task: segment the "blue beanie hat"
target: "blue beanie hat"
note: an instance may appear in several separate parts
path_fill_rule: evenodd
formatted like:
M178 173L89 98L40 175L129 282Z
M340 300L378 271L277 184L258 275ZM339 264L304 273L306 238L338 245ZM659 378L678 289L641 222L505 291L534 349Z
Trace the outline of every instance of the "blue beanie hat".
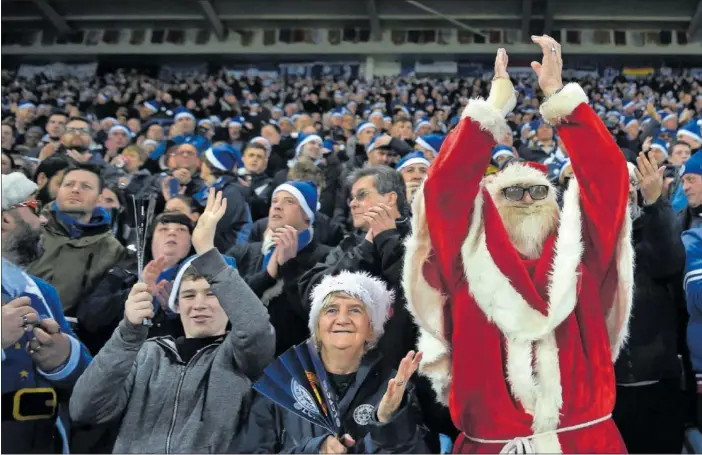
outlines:
M318 141L321 145L323 142L322 138L318 134L303 134L305 133L299 135L295 150L295 157L298 158L304 145L308 143L314 141Z
M668 145L663 139L657 138L653 140L651 145L651 149L656 149L660 150L664 153L667 158L668 154Z
M687 174L693 174L702 175L702 153L694 153L690 158L681 168L681 175L683 176Z
M492 153L492 159L496 159L501 156L505 156L514 157L514 153L512 147L507 146L503 145L498 145L493 148Z
M416 143L422 147L429 149L435 154L438 154L444 141L445 136L438 134L429 134L417 138Z
M425 126L431 127L432 126L430 122L424 119L422 119L418 121L414 129L415 134L420 128L421 128Z
M181 106L176 109L175 113L174 118L177 122L180 118L188 117L192 119L193 120L195 120L195 116L192 114L190 110L186 108Z
M372 128L377 130L377 127L372 123L368 121L364 121L359 124L356 131L356 135L360 133L366 129Z
M423 164L428 167L431 164L422 151L416 151L406 155L397 163L396 168L397 171L401 171L405 167L416 164Z
M240 168L244 166L242 160L240 151L228 144L221 144L206 150L205 154L205 158L216 168L223 171L232 171L236 167Z
M179 288L182 282L183 277L186 271L191 265L192 262L200 256L196 254L187 258L181 262L173 282L173 286L169 296L168 306L171 311L177 312L176 303L177 297L179 292ZM236 261L233 257L222 255L223 260L231 267L236 268L237 266Z
M245 124L245 119L241 116L235 116L230 119L229 126L236 125L243 126L244 122Z
M702 134L701 130L702 124L702 120L693 120L681 128L677 132L677 137L685 136L690 138L698 142L702 142Z
M273 192L273 196L281 191L286 191L296 198L302 209L309 219L311 226L314 222L315 218L315 214L318 208L318 202L317 187L315 183L311 181L288 181L278 186Z
M624 127L624 128L628 128L630 126L634 123L639 123L639 121L636 117L630 116L625 116L622 122Z
M28 100L20 100L18 104L18 108L21 109L25 108L36 107L36 105L32 102Z
M161 107L161 103L159 101L155 100L148 100L143 103L143 106L151 111L155 113L159 112Z

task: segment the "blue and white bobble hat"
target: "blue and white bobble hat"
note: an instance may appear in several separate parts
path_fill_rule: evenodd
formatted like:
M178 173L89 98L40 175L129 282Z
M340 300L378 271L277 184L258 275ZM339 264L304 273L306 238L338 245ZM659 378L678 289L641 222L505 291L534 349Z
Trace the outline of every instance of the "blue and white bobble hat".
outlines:
M116 124L110 128L108 132L108 136L110 136L117 132L121 132L125 134L128 137L132 137L132 133L131 130L127 127L121 124Z
M148 100L143 103L144 107L155 113L159 112L161 107L161 103L159 101L155 100Z
M273 192L273 196L279 192L284 191L289 193L295 197L303 211L307 216L311 225L314 224L316 211L318 210L318 200L317 187L315 183L311 181L288 181L278 186Z
M197 125L198 127L204 124L207 124L213 127L214 127L213 121L208 118L197 121Z
M418 121L415 127L414 132L417 133L421 127L428 126L430 127L432 126L430 122L424 119L423 119L419 121Z
M397 164L395 169L399 172L405 167L417 164L422 164L429 167L431 163L429 161L421 151L417 151L405 155Z
M661 118L661 123L663 123L669 120L676 119L678 118L678 114L673 112L659 111L658 113Z
M565 172L570 168L572 168L571 162L572 161L568 158L561 163L558 172L558 177L559 181Z
M677 137L685 136L694 140L698 142L702 142L702 133L701 129L702 125L702 120L693 120L681 128L677 132Z
M182 107L178 107L175 111L174 120L179 120L179 119L187 117L193 119L191 120L195 120L195 116L192 114L190 110L186 108L181 106Z
M382 119L384 116L385 115L381 112L377 110L375 110L369 114L368 119L371 120L375 117L378 117Z
M500 157L503 156L508 156L512 158L514 157L514 153L512 148L508 146L502 145L498 145L493 148L492 153L492 158L495 160Z
M345 109L343 108L337 108L333 110L332 109L331 118L342 118L345 112Z
M228 144L223 144L208 148L205 152L205 157L209 162L211 164L218 169L223 171L230 172L236 167L240 168L244 166L240 151Z
M27 108L36 107L36 105L32 102L28 100L20 100L18 104L18 109L21 110Z
M445 139L445 136L438 134L429 134L417 138L415 142L421 146L428 149L432 151L435 155L438 154Z
M651 149L656 149L662 151L667 158L668 154L668 145L663 139L657 138L653 140L651 145Z
M367 129L371 128L377 131L377 127L373 123L368 121L364 121L359 124L356 131L356 135Z
M173 282L173 286L169 296L168 305L169 308L172 312L177 313L177 307L176 303L178 298L179 290L184 274L191 265L193 261L201 255L196 254L185 259L178 268L178 271ZM229 256L221 255L224 260L230 267L235 268L237 267L236 260Z
M295 150L295 157L298 158L305 144L315 141L317 141L321 144L323 144L323 140L319 135L315 134L305 134L303 133L298 136L298 139Z
M237 125L241 127L245 123L245 119L241 116L235 116L230 119L229 126L230 127L234 125Z
M622 123L623 127L626 128L630 127L634 124L639 124L639 120L635 117L631 116L627 116L623 118Z

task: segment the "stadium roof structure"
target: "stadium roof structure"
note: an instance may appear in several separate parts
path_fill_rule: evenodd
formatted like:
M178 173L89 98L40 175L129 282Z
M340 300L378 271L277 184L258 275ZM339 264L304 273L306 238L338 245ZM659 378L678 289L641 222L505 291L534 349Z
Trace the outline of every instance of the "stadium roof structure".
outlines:
M480 33L481 29L500 27L521 29L523 38L535 31L546 31L556 28L601 28L652 29L661 28L686 31L691 40L698 36L702 25L702 0L407 0L94 0L2 0L2 28L8 30L27 28L53 28L60 35L92 28L208 28L222 41L229 31L291 27L302 28L367 28L374 39L380 36L382 30L437 28L460 28Z

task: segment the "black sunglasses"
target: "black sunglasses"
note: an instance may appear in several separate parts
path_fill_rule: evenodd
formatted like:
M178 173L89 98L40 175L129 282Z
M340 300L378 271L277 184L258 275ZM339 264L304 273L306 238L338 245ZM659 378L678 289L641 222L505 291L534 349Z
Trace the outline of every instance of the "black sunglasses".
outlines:
M511 186L503 189L502 192L505 198L511 201L517 202L522 200L527 190L532 200L544 200L548 195L549 191L549 187L545 185L535 185L528 187Z

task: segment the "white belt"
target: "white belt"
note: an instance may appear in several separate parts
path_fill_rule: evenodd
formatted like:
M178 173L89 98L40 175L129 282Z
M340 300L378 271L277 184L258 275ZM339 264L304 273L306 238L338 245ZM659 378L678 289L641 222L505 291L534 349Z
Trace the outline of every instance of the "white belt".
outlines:
M531 440L537 437L567 432L576 430L596 425L611 418L611 413L605 416L588 422L541 433L535 434L525 437L519 437L509 440L497 440L483 439L472 437L464 432L463 435L468 439L474 442L488 444L504 444L499 454L535 454L536 452Z

